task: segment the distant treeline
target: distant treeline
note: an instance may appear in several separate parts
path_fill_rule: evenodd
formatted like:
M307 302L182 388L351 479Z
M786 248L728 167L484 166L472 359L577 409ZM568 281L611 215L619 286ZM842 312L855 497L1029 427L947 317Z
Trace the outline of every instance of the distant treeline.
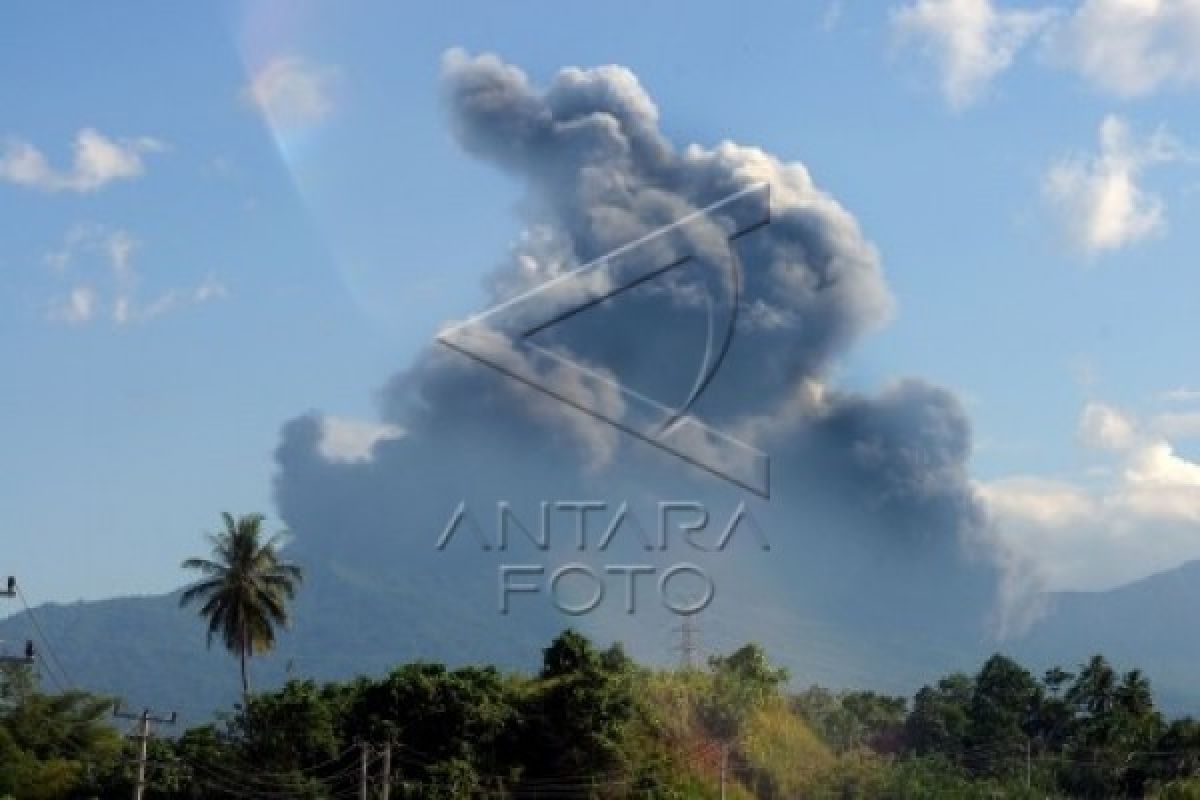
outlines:
M1167 720L1156 710L1149 682L1139 670L1118 673L1101 655L1071 671L1055 668L1038 677L1002 654L991 657L975 675L951 674L922 689L910 700L866 691L834 692L818 687L789 693L787 676L754 644L711 660L704 669L658 670L635 665L618 646L602 649L570 630L549 643L537 675L503 673L491 667L448 668L427 662L402 665L384 677L323 684L294 679L276 691L256 693L213 723L149 742L146 800L217 798L357 798L364 773L370 797L377 798L388 776L391 798L717 798L723 781L730 798L964 798L1127 797L1200 798L1200 725L1190 719ZM110 726L111 700L82 692L45 693L28 667L6 666L0 676L0 797L20 800L113 799L131 797L136 771L137 743Z

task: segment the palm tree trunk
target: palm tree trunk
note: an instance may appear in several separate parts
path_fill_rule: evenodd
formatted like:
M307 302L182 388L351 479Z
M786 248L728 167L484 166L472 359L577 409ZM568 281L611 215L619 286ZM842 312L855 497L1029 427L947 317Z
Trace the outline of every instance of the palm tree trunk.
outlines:
M249 692L249 687L247 669L247 660L248 640L244 623L243 622L241 634L240 661L241 678L243 693L243 708L248 710Z

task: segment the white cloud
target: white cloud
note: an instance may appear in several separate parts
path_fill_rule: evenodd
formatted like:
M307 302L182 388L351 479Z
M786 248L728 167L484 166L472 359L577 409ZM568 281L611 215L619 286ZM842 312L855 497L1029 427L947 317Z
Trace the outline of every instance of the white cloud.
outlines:
M1159 414L1152 420L1152 428L1166 438L1181 439L1200 438L1200 411L1193 411L1189 412L1172 412Z
M75 141L73 162L70 170L59 170L52 167L44 154L33 145L20 139L9 139L0 146L0 179L18 185L50 192L60 191L89 192L97 190L113 181L140 177L146 171L142 155L162 151L165 145L155 139L147 137L113 140L91 128L85 128L78 133Z
M1194 389L1187 387L1178 387L1163 392L1160 396L1163 401L1174 403L1183 403L1196 402L1200 401L1200 389Z
M1124 450L1130 447L1134 443L1136 435L1133 421L1120 411L1112 407L1097 403L1089 403L1085 406L1080 423L1080 438L1087 446L1099 449Z
M93 238L102 232L101 226L89 225L75 225L67 232L60 246L46 253L44 260L55 272L61 274L73 263L80 251L91 246Z
M257 107L272 126L283 128L299 128L317 123L327 118L333 111L332 92L339 73L335 68L317 65L295 56L280 56L271 60L256 73L242 92L243 99Z
M109 259L119 280L126 282L133 280L132 265L133 254L140 244L131 234L123 230L115 230L107 239L105 248Z
M175 288L167 290L130 316L145 321L151 320L188 306L201 304L211 300L222 299L228 296L228 288L209 274L199 285L186 288Z
M943 94L952 106L960 109L974 102L993 79L1012 66L1019 52L1038 37L1045 60L1074 71L1098 89L1126 98L1144 96L1166 89L1185 89L1200 86L1200 0L1081 0L1069 11L1058 5L1043 2L1039 8L1003 9L991 0L914 0L892 14L893 27L901 41L915 43L939 67Z
M77 224L69 229L60 245L46 254L44 260L60 277L90 261L102 261L115 276L126 282L132 279L132 258L141 244L129 231L93 223Z
M1177 455L1170 443L1165 440L1158 440L1149 442L1134 450L1125 473L1126 478L1130 485L1141 487L1200 487L1200 465L1189 461ZM1200 502L1190 514L1200 519Z
M1043 180L1043 196L1058 215L1070 243L1084 253L1092 254L1121 248L1161 231L1166 226L1166 205L1161 197L1144 189L1139 182L1148 167L1181 159L1186 156L1178 143L1162 128L1141 140L1134 137L1123 119L1109 114L1099 128L1100 153L1090 156L1072 156L1061 159L1050 167Z
M321 421L321 436L318 446L319 451L326 460L337 462L363 462L371 460L375 445L381 441L398 439L405 434L399 426L333 416L322 416Z
M1116 586L1200 557L1200 464L1182 457L1160 432L1111 407L1093 404L1084 409L1080 425L1086 444L1102 446L1114 461L1113 469L1099 471L1109 477L1103 484L1081 483L1030 476L1019 476L982 483L979 487L992 515L996 536L1027 572L1020 585L1053 589L1100 589Z
M1051 58L1070 67L1101 89L1126 97L1146 95L1166 87L1187 87L1200 85L1200 0L1084 0L1064 24L1046 42Z
M211 275L194 287L165 289L146 302L139 300L141 277L134 267L134 257L142 244L130 233L122 229L110 229L101 225L77 225L69 230L60 246L46 254L45 260L57 277L71 283L65 294L51 300L47 312L48 320L76 325L96 321L106 315L116 326L148 321L184 307L196 305L227 296L227 288ZM105 282L109 289L103 293L95 288L97 282Z
M1010 67L1019 50L1050 23L1056 14L1054 10L1004 10L994 7L991 0L916 0L912 4L896 10L892 16L893 28L901 41L915 44L936 64L941 74L941 88L947 103L960 110L975 101L993 79Z
M88 286L80 285L71 289L65 297L52 303L49 312L50 319L71 324L82 324L90 321L95 317L97 306L97 299L95 291Z

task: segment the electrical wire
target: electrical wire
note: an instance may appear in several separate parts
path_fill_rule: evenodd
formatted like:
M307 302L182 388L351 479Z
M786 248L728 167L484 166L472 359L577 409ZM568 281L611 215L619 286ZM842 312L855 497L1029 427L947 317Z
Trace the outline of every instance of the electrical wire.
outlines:
M46 653L49 657L46 670L61 691L65 691L50 667L51 662L61 674L67 686L73 687L74 683L66 669L62 665L35 612L26 599L20 583L16 583L15 587L17 596L26 614L38 636Z

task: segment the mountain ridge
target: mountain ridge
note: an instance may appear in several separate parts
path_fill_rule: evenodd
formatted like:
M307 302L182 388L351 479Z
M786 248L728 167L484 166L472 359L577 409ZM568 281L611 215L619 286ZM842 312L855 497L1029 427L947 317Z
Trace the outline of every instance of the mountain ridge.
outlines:
M731 607L702 619L708 654L740 645L738 615L751 612L774 621L775 641L762 642L780 663L790 668L796 686L819 683L835 688L868 688L905 695L950 670L968 668L989 651L999 650L1039 666L1072 669L1096 652L1104 653L1119 669L1143 668L1171 714L1200 713L1200 690L1192 679L1200 657L1200 643L1178 634L1200 603L1200 563L1199 559L1111 590L1051 593L1043 616L1023 635L1003 642L967 641L940 636L936 624L889 631L885 619L849 622L809 617L783 606L751 609ZM506 618L481 612L480 603L491 601L490 588L473 587L451 574L409 575L403 583L384 584L338 562L313 564L310 585L297 601L295 629L282 632L276 652L251 661L252 686L273 688L294 675L320 680L346 679L361 674L383 674L399 663L418 659L454 664L491 663L506 669L532 669L541 646L574 620L555 615L528 615ZM188 722L202 721L239 700L236 664L216 643L208 650L202 625L191 610L178 608L178 592L45 604L32 609L50 642L43 667L58 675L57 660L65 667L64 683L120 697L129 705L177 709ZM630 650L661 664L679 657L661 635L669 626L628 628ZM41 640L26 611L0 619L0 640ZM612 628L599 638L617 639L625 629Z

